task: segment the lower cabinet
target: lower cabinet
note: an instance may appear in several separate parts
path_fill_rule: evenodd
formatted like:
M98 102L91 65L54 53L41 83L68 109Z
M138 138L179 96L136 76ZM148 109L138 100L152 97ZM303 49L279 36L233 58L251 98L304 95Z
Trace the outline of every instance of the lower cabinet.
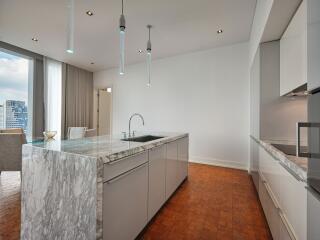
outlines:
M166 199L168 199L182 182L186 178L188 174L188 157L189 159L188 147L189 141L188 136L167 144L167 151L166 174Z
M103 202L103 240L131 240L135 239L147 224L188 175L188 137L158 146L138 154L127 157L120 161L104 165Z
M167 143L167 152L166 171L166 200L171 196L176 189L179 183L178 182L178 173L179 169L178 154L178 147L177 140L173 142Z
M189 156L188 149L189 139L187 137L177 140L178 148L178 160L179 164L178 175L178 184L179 184L187 177L188 173L188 154Z
M165 191L166 187L166 149L166 145L162 145L160 146L149 150L149 188L148 197L149 195L148 204L148 221L154 216L164 203L166 199Z
M287 230L291 227L287 226L287 220L286 220L284 215L281 212L280 214L280 219L281 219L279 227L280 229L279 233L280 239L281 240L291 240L296 238L293 235L292 237L292 233Z
M108 181L103 184L103 240L124 240L135 239L137 236L147 223L148 219L147 212L148 190L148 164L147 162Z
M280 240L280 228L279 230L280 219L278 206L275 205L271 196L268 191L268 186L262 176L259 181L259 195L260 201L262 206L269 226L273 239L274 240Z
M308 189L307 199L308 205L308 217L307 221L308 231L308 240L319 240L320 233L320 229L319 225L320 221L320 198L318 193L314 192L314 190L310 189Z
M286 169L282 164L267 152L264 148L260 147L259 156L259 172L260 176L259 189L259 198L269 225L270 230L274 239L278 239L307 240L307 192L305 188L306 184L297 176L290 172L290 169Z

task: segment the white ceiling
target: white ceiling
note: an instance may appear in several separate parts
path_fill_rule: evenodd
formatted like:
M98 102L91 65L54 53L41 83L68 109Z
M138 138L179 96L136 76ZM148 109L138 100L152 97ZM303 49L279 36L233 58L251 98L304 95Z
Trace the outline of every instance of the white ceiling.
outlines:
M119 59L118 24L121 7L121 0L75 0L76 11L75 18L75 53L71 55L65 52L66 44L66 25L67 19L66 0L0 0L0 40L89 70L94 71L118 66ZM127 22L126 47L126 64L144 61L146 55L138 53L138 49L145 49L147 40L147 24L154 25L151 35L153 47L153 58L161 58L179 54L242 42L249 40L256 2L256 0L125 0L125 14ZM88 10L92 10L94 14L91 18L84 13ZM224 30L223 34L217 34L217 30L221 28ZM37 37L40 42L33 42L31 37Z

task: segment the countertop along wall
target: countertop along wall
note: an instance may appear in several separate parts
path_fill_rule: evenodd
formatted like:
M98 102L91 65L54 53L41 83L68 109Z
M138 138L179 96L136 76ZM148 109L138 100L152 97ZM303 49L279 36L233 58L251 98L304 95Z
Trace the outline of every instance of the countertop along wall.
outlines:
M142 63L126 66L126 72L125 76L120 76L117 69L94 72L94 83L95 89L113 86L113 134L128 130L128 122L130 115L136 112L141 113L146 121L143 128L139 119L132 120L132 130L145 130L175 132L190 132L190 161L247 169L249 156L249 43L241 43L235 45L197 52L152 61L151 80L152 87L147 87L146 63Z

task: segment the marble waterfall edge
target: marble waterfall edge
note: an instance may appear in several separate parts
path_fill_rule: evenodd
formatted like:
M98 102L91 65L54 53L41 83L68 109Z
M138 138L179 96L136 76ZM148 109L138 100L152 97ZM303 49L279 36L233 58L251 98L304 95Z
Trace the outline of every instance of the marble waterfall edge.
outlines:
M27 145L23 145L23 150L22 173L21 196L21 239L96 239L98 231L102 218L96 211L96 206L100 204L101 199L97 199L97 191L102 191L102 187L97 187L98 183L97 174L97 158L43 149ZM102 185L102 179L100 185Z

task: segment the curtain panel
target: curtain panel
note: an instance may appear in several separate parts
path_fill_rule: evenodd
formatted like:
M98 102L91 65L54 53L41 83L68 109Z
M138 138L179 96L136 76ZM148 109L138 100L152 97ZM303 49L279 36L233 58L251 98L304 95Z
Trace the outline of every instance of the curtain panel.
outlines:
M62 69L62 133L63 137L66 137L68 128L71 127L85 127L92 128L93 124L93 73L76 67L68 64L63 64Z

